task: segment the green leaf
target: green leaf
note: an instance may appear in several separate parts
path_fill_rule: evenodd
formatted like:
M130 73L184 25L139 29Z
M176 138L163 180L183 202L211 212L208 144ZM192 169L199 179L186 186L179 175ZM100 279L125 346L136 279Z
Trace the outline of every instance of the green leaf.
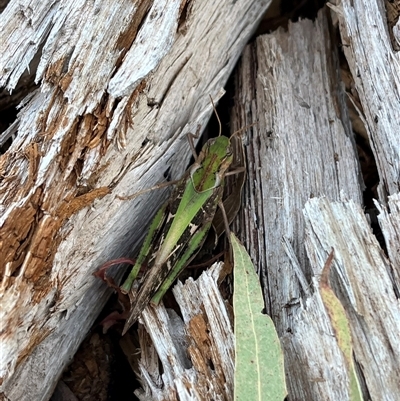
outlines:
M335 337L342 352L344 357L350 381L350 401L359 401L363 400L362 394L355 369L353 358L353 353L351 333L349 324L345 310L339 299L337 298L329 284L329 275L334 253L333 248L323 268L319 285L322 300L334 331Z
M282 401L287 394L284 369L284 361L280 342L273 323L270 317L262 313L264 302L258 277L250 258L245 249L232 233L231 240L234 257L234 290L233 303L235 319L235 370L234 399L238 401L276 401Z

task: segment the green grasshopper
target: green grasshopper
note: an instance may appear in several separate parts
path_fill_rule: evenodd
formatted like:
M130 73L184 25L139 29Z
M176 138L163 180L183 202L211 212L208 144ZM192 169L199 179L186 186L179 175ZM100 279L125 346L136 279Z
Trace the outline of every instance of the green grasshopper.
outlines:
M134 324L144 309L149 303L158 304L165 293L182 271L193 259L197 254L206 238L211 226L218 206L223 211L222 199L224 188L224 178L236 172L227 172L233 161L233 152L230 138L219 136L207 141L196 160L176 186L169 199L157 212L152 222L136 261L129 275L117 291L129 296L131 307L123 331L123 335ZM142 265L147 265L148 269L140 281L136 280ZM226 215L223 213L225 225L229 225Z

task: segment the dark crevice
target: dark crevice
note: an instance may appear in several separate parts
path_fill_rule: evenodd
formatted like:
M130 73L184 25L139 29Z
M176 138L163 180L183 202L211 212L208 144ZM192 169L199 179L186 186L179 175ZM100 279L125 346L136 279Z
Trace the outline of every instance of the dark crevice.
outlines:
M10 107L0 110L0 155L4 154L8 150L12 143L13 137L10 135L5 136L3 134L8 128L17 118L17 108L14 106L10 106Z
M377 166L373 151L371 147L370 141L367 130L359 113L363 113L363 109L357 92L354 84L354 80L351 74L349 66L343 52L340 52L340 68L342 81L344 84L347 95L346 100L348 112L355 140L357 155L359 160L362 178L364 186L363 191L363 203L365 208L365 212L369 218L371 227L381 247L387 255L387 250L383 235L377 219L378 211L374 203L374 199L379 200L377 189L379 184L379 175Z
M107 334L101 333L100 326L94 325L92 329L88 334L78 350L75 354L73 359L62 375L60 382L65 383L69 388L71 393L78 399L111 401L118 400L132 400L137 399L133 394L134 390L140 387L140 383L136 379L135 375L128 361L119 344L121 340L121 333L111 330ZM56 392L51 399L51 401L60 401L56 397Z
M360 386L363 396L364 401L365 400L372 400L371 396L369 392L367 383L364 375L362 366L360 364L355 357L354 352L353 353L353 359L356 372L357 376Z
M11 0L0 0L0 14L2 13L7 6L10 1Z
M308 19L315 20L317 16L318 11L324 6L327 1L325 0L273 0L258 28L256 32L255 37L263 34L272 32L282 26L287 31L289 21L296 22L300 19Z
M18 111L18 106L25 97L34 91L39 87L34 81L37 69L42 53L42 47L40 47L38 51L31 61L26 71L22 74L16 87L11 93L8 89L2 88L0 92L0 155L5 153L10 147L14 139L13 136L5 137L3 134L14 122L17 118Z
M182 7L182 2L178 21L178 26L177 31L181 33L182 34L186 34L187 28L186 23L189 18L189 17L191 10L191 0L187 0Z
M138 399L133 395L134 389L140 388L140 384L137 380L135 375L127 359L120 346L116 345L120 342L121 337L119 333L111 331L110 334L111 343L114 344L113 363L111 364L110 381L108 389L108 401L130 399Z

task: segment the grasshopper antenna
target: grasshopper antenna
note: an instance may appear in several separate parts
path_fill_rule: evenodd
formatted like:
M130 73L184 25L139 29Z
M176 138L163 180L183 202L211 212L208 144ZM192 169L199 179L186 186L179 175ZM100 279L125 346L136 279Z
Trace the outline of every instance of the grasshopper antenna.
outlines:
M217 136L221 136L222 130L222 125L218 114L214 103L212 98L211 95L209 95L213 108L215 114L217 118L219 126L219 135Z
M246 127L243 127L236 131L231 135L231 137L236 135L258 124L258 121L257 121L253 123L245 126Z

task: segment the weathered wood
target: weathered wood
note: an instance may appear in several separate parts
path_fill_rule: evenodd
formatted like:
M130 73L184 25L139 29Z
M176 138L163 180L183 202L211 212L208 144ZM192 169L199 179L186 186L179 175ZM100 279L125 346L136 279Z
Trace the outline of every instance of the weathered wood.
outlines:
M0 84L11 91L38 50L42 52L36 75L40 88L25 100L17 120L5 134L17 135L11 147L1 159L0 210L1 309L0 316L4 329L1 333L2 355L0 369L1 389L10 400L47 400L59 376L103 306L109 292L102 283L90 275L105 261L113 257L132 254L163 194L157 193L129 202L118 200L117 195L131 194L160 181L164 173L174 179L180 176L190 156L185 136L186 132L194 132L198 124L204 125L211 112L209 94L216 100L242 50L268 5L269 0L211 1L193 2L180 0L155 2L149 0L116 2L104 0L93 2L78 0L65 3L52 1L26 2L11 0L0 17Z
M359 366L364 383L371 400L397 400L400 393L400 336L400 309L391 274L391 268L394 267L386 257L371 229L361 207L352 201L338 203L329 201L325 198L311 200L306 204L304 212L306 221L306 242L307 254L311 262L315 278L320 276L326 256L333 246L335 253L335 272L331 275L331 279L345 309L349 320L352 333L355 360ZM400 229L400 221L393 219L390 215L389 220Z
M344 0L337 7L330 5L337 15L345 55L351 71L356 89L363 109L359 111L363 117L377 165L380 178L380 184L378 188L379 199L382 203L386 203L388 195L392 195L400 191L400 140L399 97L400 56L392 47L388 30L386 14L383 1L378 0L353 2L349 0Z
M233 400L234 347L233 323L230 318L227 306L219 291L217 283L222 269L222 263L214 265L206 271L195 281L190 278L183 284L179 281L173 291L182 315L183 320L172 310L166 310L163 305L156 307L148 306L143 313L140 340L141 356L139 362L140 375L143 388L134 392L140 400L209 400ZM159 358L154 357L155 351Z
M400 297L400 246L399 248L400 240L400 194L398 193L388 197L388 205L386 209L376 201L376 205L379 211L378 219L385 241L388 256L392 265L390 271L393 278L393 284L395 292L398 298Z
M394 242L398 237L398 207L391 203L391 217L382 209L381 222L386 241L390 241L390 261L386 258L363 215L361 185L358 161L339 72L338 47L326 13L322 11L315 23L306 20L289 26L288 33L282 30L257 38L255 44L245 48L236 79L236 97L233 130L259 120L248 135L246 151L249 175L244 191L246 202L237 229L259 271L268 311L275 322L284 347L289 399L310 400L349 400L347 370L319 293L318 282L319 276L332 246L338 251L331 277L336 292L347 310L354 339L354 353L365 394L369 393L374 400L395 400L398 396L399 339L395 337L399 330L400 318L393 270L399 270L398 250ZM375 155L380 158L381 188L390 193L398 190L399 151L397 129L390 131L383 121L398 120L398 103L397 99L390 107L380 126L372 124L375 115L370 112L368 127L371 140L376 142ZM382 63L393 60L390 70L398 66L396 54L380 59L364 49L357 50L365 56L364 70L357 83L364 88L388 84L372 73L367 60ZM363 94L363 107L367 106L369 96L376 113L378 105L376 93ZM374 16L364 10L363 18L384 18L376 11ZM364 22L356 25L367 31L373 23ZM398 99L398 85L392 85L391 92ZM355 16L348 14L346 23L353 25ZM382 115L384 98L382 92L379 99ZM353 61L360 67L357 55ZM352 45L359 40L350 38Z
M257 38L254 47L247 47L241 60L236 82L238 99L234 117L237 121L233 129L257 120L257 124L251 128L247 140L247 160L249 175L246 185L245 195L250 201L244 211L248 216L241 230L246 229L245 237L259 267L263 283L266 288L281 284L282 277L287 279L293 275L291 264L282 246L283 237L289 242L306 274L310 272L304 246L304 223L302 209L309 198L325 195L334 200L339 200L341 191L360 204L362 199L358 175L358 161L344 101L344 93L340 92L339 76L335 74L335 46L331 41L326 17L321 15L314 25L311 20L289 25L288 33L282 30ZM273 316L280 315L289 298L297 298L301 288L298 283L274 294L274 305L269 305ZM267 280L267 266L273 265L276 272L269 270ZM283 322L277 325L282 329L286 328L285 317Z

